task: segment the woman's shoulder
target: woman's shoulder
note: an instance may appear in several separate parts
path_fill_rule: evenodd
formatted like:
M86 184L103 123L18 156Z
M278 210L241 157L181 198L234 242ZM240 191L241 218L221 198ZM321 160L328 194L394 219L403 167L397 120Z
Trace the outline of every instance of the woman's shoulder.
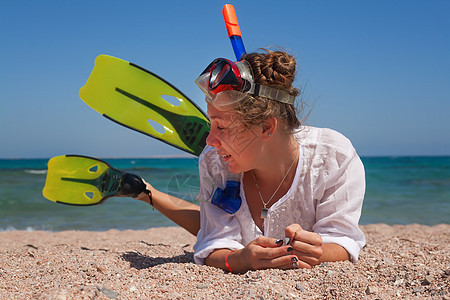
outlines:
M354 152L354 148L350 140L345 136L341 133L335 130L327 128L321 128L309 126L302 126L295 135L299 143L300 144L306 147L323 148L323 150L336 151L344 153L349 152Z
M337 168L356 157L357 157L356 151L349 139L342 134L335 130L327 128L308 127L302 127L296 135L296 137L303 150L303 159L305 167L309 165L317 166L321 166L326 169L332 169Z

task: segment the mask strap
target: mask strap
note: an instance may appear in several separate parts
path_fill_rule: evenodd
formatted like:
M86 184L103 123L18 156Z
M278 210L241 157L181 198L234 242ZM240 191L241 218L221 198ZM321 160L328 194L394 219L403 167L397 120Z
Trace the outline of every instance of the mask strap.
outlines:
M259 96L285 103L293 105L295 100L295 97L291 95L286 91L279 89L278 89L255 83L255 89L254 94L255 96Z

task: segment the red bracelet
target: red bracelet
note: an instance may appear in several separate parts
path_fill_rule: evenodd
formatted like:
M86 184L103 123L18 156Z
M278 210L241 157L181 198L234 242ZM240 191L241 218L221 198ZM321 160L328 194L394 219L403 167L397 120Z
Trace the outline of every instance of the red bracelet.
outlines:
M229 271L229 272L233 272L229 264L228 258L229 260L229 255L233 252L237 250L231 250L226 256L225 260L225 264L227 268Z

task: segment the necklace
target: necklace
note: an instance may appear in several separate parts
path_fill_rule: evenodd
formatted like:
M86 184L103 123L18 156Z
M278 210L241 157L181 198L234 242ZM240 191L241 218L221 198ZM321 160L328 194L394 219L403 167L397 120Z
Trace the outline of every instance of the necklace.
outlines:
M254 170L252 172L255 183L255 185L257 189L261 200L264 206L261 211L261 218L263 219L267 218L268 213L268 209L267 206L275 195L290 172L291 169L297 159L297 156L292 162L286 173L275 191L267 202L264 202L263 198L260 191L260 187L259 186L255 175Z

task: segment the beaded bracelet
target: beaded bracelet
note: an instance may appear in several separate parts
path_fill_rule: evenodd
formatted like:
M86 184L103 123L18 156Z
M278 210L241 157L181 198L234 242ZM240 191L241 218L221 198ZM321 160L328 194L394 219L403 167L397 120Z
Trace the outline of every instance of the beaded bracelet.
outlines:
M231 250L226 256L225 260L225 264L227 268L229 271L230 272L232 273L233 272L229 264L228 258L229 260L229 255L233 252L237 250Z

